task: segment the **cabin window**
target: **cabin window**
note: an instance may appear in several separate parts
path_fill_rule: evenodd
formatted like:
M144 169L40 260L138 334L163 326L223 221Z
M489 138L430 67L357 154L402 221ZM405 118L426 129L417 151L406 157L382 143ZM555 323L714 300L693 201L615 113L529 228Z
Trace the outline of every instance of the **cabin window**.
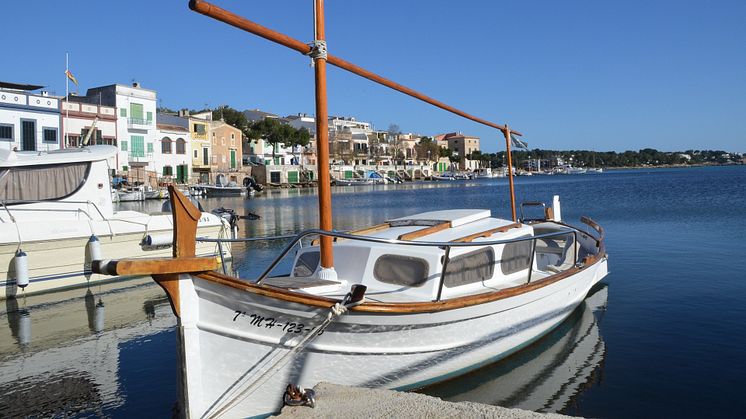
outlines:
M61 199L70 195L80 188L86 180L90 166L89 162L57 165L51 165L8 168L0 171L0 200L9 200L32 201Z
M387 254L380 257L376 260L373 272L375 278L381 282L396 285L411 287L417 287L421 286L427 281L429 273L429 267L426 260L419 258Z
M303 253L299 256L293 271L293 276L298 277L310 277L315 273L317 268L319 264L320 257L320 253L317 251L311 251Z
M503 274L507 275L527 269L528 269L531 257L532 245L531 239L523 241L505 244L500 265Z
M463 285L485 281L491 279L494 273L495 259L494 251L492 247L486 247L469 253L451 258L448 262L443 284L447 287L451 288Z

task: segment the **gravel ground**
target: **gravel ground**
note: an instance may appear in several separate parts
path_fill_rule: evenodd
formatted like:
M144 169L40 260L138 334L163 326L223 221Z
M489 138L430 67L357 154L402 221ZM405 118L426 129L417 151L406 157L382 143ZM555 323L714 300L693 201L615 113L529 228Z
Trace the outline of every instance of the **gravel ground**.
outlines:
M557 414L546 414L518 409L512 409L469 402L453 403L422 394L377 389L357 388L319 382L314 388L316 395L316 408L300 406L285 406L277 417L282 418L334 418L357 419L394 418L494 418L519 419L527 418L558 419L571 417Z

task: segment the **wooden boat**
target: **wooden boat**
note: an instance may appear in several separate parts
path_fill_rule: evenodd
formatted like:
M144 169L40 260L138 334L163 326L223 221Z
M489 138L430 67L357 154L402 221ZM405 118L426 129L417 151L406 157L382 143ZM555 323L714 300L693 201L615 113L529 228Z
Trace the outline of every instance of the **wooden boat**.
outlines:
M310 401L310 395L290 389L282 394L288 382L310 387L322 380L347 385L404 389L420 387L467 372L519 350L561 323L584 298L592 286L608 274L602 227L586 217L582 220L596 232L591 234L562 222L558 198L539 220L517 219L512 175L510 183L512 221L492 217L490 211L469 209L433 211L396 219L349 233L332 232L325 71L328 62L457 114L500 130L504 134L511 167L510 139L517 131L470 115L327 54L324 39L323 0L315 0L315 41L311 46L278 33L203 1L192 1L189 6L199 12L312 56L316 76L316 121L319 185L320 228L300 233L257 279L243 280L215 272L216 260L196 257L194 233L200 212L171 186L169 191L174 215L174 258L94 263L94 271L106 273L151 275L166 291L178 321L183 412L190 417L245 417L274 413L284 402L295 404ZM289 275L269 276L289 254L294 258Z
M473 402L541 412L558 412L571 405L583 391L597 383L603 369L606 351L606 346L599 328L600 322L607 303L608 289L605 283L593 288L583 303L566 321L535 344L513 357L510 361L496 364L470 374L423 390L427 394L454 402Z
M310 387L321 381L350 385L402 389L416 388L460 374L507 356L543 335L565 319L583 299L592 286L608 274L601 227L586 219L598 231L597 237L553 219L518 223L491 217L490 210L458 210L438 211L397 219L350 234L324 234L338 238L333 247L337 279L320 279L320 247L307 245L297 252L290 275L246 281L210 271L216 268L215 259L193 258L194 207L172 189L177 231L187 234L175 238L178 258L167 260L123 260L97 268L115 274L150 274L167 291L179 323L188 416L201 417L227 413L228 418L273 413L281 407L283 390L289 381ZM353 285L367 286L364 302L351 308L311 343L302 355L273 372L273 362L292 351L302 340L318 332L332 307L339 305ZM243 393L269 371L272 375L247 393ZM296 241L322 231L312 230L297 236Z

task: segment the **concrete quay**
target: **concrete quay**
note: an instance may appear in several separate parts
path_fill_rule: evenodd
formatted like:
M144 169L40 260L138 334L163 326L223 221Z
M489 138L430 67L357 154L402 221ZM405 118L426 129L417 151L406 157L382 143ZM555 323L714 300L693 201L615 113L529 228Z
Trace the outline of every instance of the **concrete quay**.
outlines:
M391 390L350 387L327 383L319 383L314 387L316 404L314 408L302 406L285 406L276 418L309 419L343 418L347 419L408 418L493 418L516 419L559 419L572 417L558 414L547 414L518 409L514 409L468 402L447 402L435 397L416 393L400 392Z

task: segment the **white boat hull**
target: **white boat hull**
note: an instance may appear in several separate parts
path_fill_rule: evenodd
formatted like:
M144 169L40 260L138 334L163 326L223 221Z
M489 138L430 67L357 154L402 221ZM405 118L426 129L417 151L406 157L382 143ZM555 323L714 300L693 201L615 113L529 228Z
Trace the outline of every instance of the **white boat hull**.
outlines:
M377 313L350 311L334 322L295 359L226 413L225 417L244 417L271 413L280 410L284 387L291 382L308 388L322 381L354 386L405 389L420 387L463 373L504 357L539 338L565 319L584 298L592 286L607 274L607 264L604 258L569 277L518 295L467 307L428 313ZM327 309L281 301L197 277L182 275L179 281L179 303L181 307L180 332L184 378L183 384L186 413L192 418L214 413L261 375L267 367L284 354L305 334L326 317Z
M130 222L113 220L109 222L101 221L90 222L84 221L61 220L56 223L24 223L17 225L23 233L20 246L27 255L28 265L29 285L23 290L27 294L45 292L65 288L88 285L100 281L112 281L112 276L91 273L91 261L88 244L92 226L101 244L101 255L106 259L161 257L172 257L172 248L164 246L159 248L147 249L140 245L146 234L161 236L172 235L169 216L155 216L167 219L168 225L156 226L160 223L151 221L150 228L146 229L147 223L140 225ZM0 244L0 285L4 289L0 294L0 299L22 294L15 284L15 273L13 269L13 259L20 244L16 239ZM216 221L198 228L197 236L215 238L226 235L228 230ZM204 256L218 255L216 243L197 243L197 254ZM15 225L0 225L0 232L5 237L16 237ZM230 258L229 246L225 245L224 250L225 258ZM114 234L110 234L109 227L113 228ZM148 221L146 220L127 220L131 221Z

